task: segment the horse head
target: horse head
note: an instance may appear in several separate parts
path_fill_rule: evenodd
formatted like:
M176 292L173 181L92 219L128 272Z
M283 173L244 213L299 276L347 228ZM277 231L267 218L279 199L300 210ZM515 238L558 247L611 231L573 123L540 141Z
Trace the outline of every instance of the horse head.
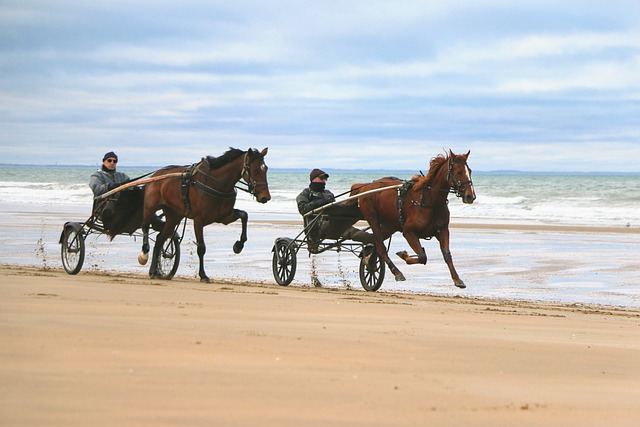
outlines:
M471 178L472 172L467 163L467 161L470 151L465 154L459 155L454 154L450 149L449 151L448 164L448 179L450 182L452 191L466 204L472 204L476 198L475 190Z
M242 177L248 185L249 192L255 197L258 202L265 203L271 199L267 179L267 172L268 168L264 161L268 148L264 148L260 153L257 149L249 149L245 156Z

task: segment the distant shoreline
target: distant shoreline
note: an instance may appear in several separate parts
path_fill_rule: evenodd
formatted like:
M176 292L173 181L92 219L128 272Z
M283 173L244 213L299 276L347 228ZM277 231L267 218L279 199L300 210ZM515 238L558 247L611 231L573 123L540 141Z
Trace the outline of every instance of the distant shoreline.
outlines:
M618 175L629 176L640 176L640 171L629 172L625 171L548 171L510 170L474 170L473 174L490 175L526 175L549 176L557 175L564 176L614 176ZM416 169L393 169L375 168L371 169L357 168L350 169L342 168L333 168L325 167L324 169L329 172L338 174L345 173L371 173L392 174L415 174L420 172L420 168ZM32 164L0 163L0 167L17 167L62 168L91 168L100 167L100 163L90 164ZM127 170L131 170L148 169L155 170L166 167L168 163L164 165L125 165L119 166L120 169ZM309 168L294 168L282 167L284 168L270 166L271 172L290 173L305 173L309 171Z

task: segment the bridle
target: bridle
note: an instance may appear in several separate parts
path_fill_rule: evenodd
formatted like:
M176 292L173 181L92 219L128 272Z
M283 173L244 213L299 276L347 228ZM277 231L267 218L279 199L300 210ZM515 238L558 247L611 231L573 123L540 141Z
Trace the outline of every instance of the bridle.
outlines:
M469 178L470 176L470 169L466 161L456 161L451 157L448 162L447 180L451 182L451 185L449 189L449 192L454 194L461 199L462 195L462 186L468 184L473 187L473 183L471 179L462 181L457 179L453 176L452 171L454 165L464 165L469 172Z
M268 181L255 181L251 174L251 170L250 166L253 162L264 159L264 156L259 156L252 159L249 158L249 150L244 156L244 162L241 177L245 180L238 182L247 186L246 189L242 187L234 187L253 195L255 198L256 194L257 187L261 185L268 187ZM263 167L267 167L266 166L263 162Z

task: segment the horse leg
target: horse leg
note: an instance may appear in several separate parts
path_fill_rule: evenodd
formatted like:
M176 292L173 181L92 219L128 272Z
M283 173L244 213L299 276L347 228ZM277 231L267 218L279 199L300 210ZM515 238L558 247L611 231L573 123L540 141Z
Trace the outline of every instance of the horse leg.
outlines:
M375 245L377 253L381 258L387 265L389 269L393 274L396 281L405 281L406 279L402 272L401 272L388 256L388 253L384 244L384 241L379 241L376 239Z
M143 243L141 251L138 257L138 261L140 265L146 265L148 258L148 254L150 250L149 239L149 231L150 225L146 224L142 226L143 234Z
M149 232L153 218L155 217L155 209L152 208L153 204L149 202L149 205L145 204L143 207L143 218L141 226L143 233L143 242L142 246L141 251L138 257L138 261L140 265L145 265L148 261L149 253L150 249L149 240ZM151 270L150 273L151 276Z
M138 261L140 265L145 265L148 261L149 253L150 249L149 238L149 232L153 218L155 217L155 213L151 210L145 207L143 213L143 220L141 226L143 233L143 242L142 246L141 251L138 257Z
M402 281L407 280L403 274L390 259L386 248L384 242L385 241L378 236L382 236L382 232L378 224L377 219L370 221L368 221L373 235L375 249L378 255L387 265L389 269L392 273L396 281Z
M459 288L466 288L465 284L460 278L453 264L451 253L449 249L449 232L448 228L444 228L446 229L441 230L437 237L440 243L440 248L444 259L448 267L453 281L455 286Z
M416 234L410 231L404 230L403 235L410 246L417 255L415 256L411 256L405 251L401 251L396 253L399 257L403 259L409 265L418 263L423 264L427 264L427 257L425 249L421 246L420 241Z
M234 212L236 219L241 219L242 229L241 233L240 240L236 241L233 246L233 250L235 254L239 254L243 250L245 242L247 241L247 228L248 216L247 212L238 209L234 209Z
M197 219L194 219L194 231L196 239L197 245L197 252L199 260L199 273L200 281L206 283L210 282L210 278L206 275L204 267L204 256L206 252L206 245L204 241L203 229L204 227L203 222Z
M159 233L156 239L154 246L149 272L149 276L153 279L157 279L161 277L158 268L158 259L160 251L164 242L165 238L162 237L162 233Z
M168 238L172 238L177 224L179 223L180 219L175 216L172 212L165 211L166 221L162 230L157 235L153 250L152 258L149 273L150 277L156 279L163 277L158 269L158 262L164 243ZM149 225L147 225L147 230L149 229Z

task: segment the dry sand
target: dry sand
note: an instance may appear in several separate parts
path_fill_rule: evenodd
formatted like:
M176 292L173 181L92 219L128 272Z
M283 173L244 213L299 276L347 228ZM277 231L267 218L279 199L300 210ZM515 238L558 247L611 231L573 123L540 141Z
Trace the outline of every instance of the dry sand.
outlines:
M62 271L4 265L0 269L0 425L5 426L414 426L435 425L486 426L637 426L640 418L640 311L633 309L555 305L356 291L227 282L204 284L183 278L165 282L134 275L67 274Z

